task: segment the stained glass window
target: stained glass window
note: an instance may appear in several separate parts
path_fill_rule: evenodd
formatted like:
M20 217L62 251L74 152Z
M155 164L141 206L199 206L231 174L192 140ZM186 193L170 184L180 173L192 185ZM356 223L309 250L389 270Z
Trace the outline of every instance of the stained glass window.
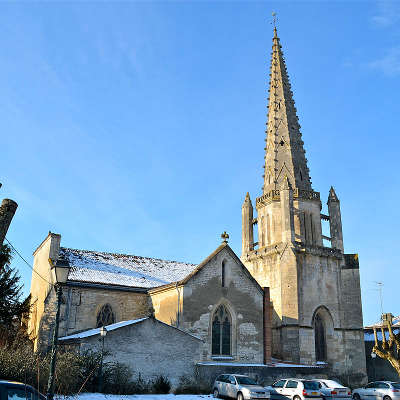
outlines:
M212 324L212 355L231 355L231 320L230 315L226 308L221 305L215 312Z
M115 317L112 308L109 304L104 304L106 305L103 305L99 312L97 316L97 322L96 327L100 327L109 325L115 323Z

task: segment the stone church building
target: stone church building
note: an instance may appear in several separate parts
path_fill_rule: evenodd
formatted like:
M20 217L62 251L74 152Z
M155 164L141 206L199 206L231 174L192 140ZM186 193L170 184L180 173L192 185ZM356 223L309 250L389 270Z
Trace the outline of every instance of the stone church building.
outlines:
M360 283L358 258L356 254L344 254L340 202L332 187L327 200L329 215L323 215L320 194L313 189L290 84L279 39L274 28L270 76L263 191L255 201L255 211L248 192L242 207L242 252L240 259L225 241L199 265L128 255L73 249L61 247L61 236L50 232L34 253L34 270L31 287L32 307L28 329L37 350L45 350L50 343L56 308L55 293L51 281L50 267L57 263L69 266L68 282L64 285L59 334L60 343L74 343L82 347L98 341L99 327L106 326L110 332L109 340L119 344L120 360L128 353L130 358L138 356L137 337L142 337L141 346L148 350L135 359L136 367L144 360L157 368L156 356L167 346L160 337L168 337L168 354L174 354L174 362L179 359L182 366L174 375L190 371L189 365L268 367L269 374L280 360L288 365L320 368L319 374L346 378L361 383L366 377ZM330 224L330 237L322 235L322 220ZM254 240L256 226L258 239Z

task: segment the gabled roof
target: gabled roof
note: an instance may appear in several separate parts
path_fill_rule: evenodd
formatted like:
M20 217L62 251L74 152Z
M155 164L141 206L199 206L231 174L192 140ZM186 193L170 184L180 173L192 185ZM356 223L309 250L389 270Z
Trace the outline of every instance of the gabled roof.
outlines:
M237 262L243 270L246 275L256 286L263 293L263 289L257 281L251 274L246 267L226 242L221 244L218 248L205 259L186 276L182 279L178 281L149 290L150 293L155 292L161 289L165 289L169 287L172 287L176 285L183 285L186 283L194 276L213 258L225 248L230 254Z
M181 280L195 269L197 265L181 262L164 260L132 255L108 253L102 252L64 248L60 248L59 259L65 260L70 267L68 278L68 282L80 282L141 288L151 288L164 285Z

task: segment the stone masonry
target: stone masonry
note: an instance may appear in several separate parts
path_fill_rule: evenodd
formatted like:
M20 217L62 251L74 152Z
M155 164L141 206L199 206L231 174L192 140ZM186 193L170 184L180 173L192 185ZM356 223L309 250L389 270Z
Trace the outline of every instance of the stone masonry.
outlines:
M351 376L353 381L364 382L366 375L362 328L362 314L358 260L357 255L344 255L340 202L333 188L329 192L328 205L329 215L321 214L320 194L313 190L295 106L280 42L275 27L273 40L269 92L269 109L266 136L263 194L256 199L256 219L250 196L247 192L242 208L242 260L261 286L269 287L273 306L272 325L273 356L284 360L305 363L325 361L336 376ZM322 234L321 219L329 221L331 238ZM253 227L258 224L258 242L254 242ZM331 242L331 247L324 246L323 240Z

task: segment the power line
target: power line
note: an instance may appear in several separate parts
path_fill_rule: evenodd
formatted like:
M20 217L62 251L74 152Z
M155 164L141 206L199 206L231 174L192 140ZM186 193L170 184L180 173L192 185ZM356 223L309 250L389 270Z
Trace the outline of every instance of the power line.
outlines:
M42 279L48 283L49 284L53 286L54 285L50 282L35 270L26 260L18 251L6 237L5 239L8 243L12 249L24 262L28 267Z

